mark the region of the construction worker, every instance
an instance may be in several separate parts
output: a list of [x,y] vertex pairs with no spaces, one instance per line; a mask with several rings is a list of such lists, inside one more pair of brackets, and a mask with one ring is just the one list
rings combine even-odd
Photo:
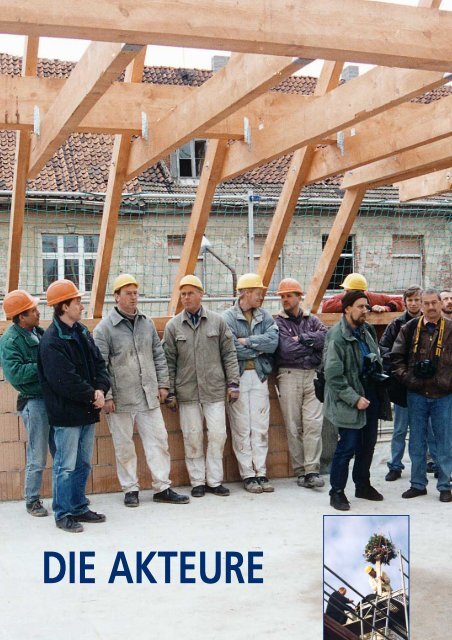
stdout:
[[[357,290],[364,292],[368,300],[370,310],[378,313],[404,311],[403,300],[400,296],[392,296],[382,293],[373,293],[368,291],[368,284],[366,278],[358,273],[350,273],[344,280],[340,286],[346,291]],[[322,313],[339,313],[342,311],[341,302],[344,294],[338,294],[323,301],[322,308]]]
[[452,290],[446,289],[440,292],[440,296],[442,305],[442,313],[443,317],[447,318],[452,320]]
[[238,462],[240,475],[244,482],[244,489],[252,493],[273,492],[274,488],[267,478],[266,461],[268,450],[268,440],[270,405],[267,378],[273,367],[273,355],[278,345],[278,328],[271,315],[261,307],[266,289],[259,274],[247,273],[240,277],[237,284],[238,299],[234,306],[224,312],[224,317],[233,334],[240,368],[240,396],[237,402],[228,406],[228,410],[231,426],[233,448]]
[[94,512],[88,508],[89,502],[86,496],[86,485],[91,469],[91,461],[94,445],[95,423],[99,421],[100,410],[104,404],[104,394],[108,392],[110,384],[104,361],[88,330],[80,321],[84,307],[81,301],[81,293],[71,280],[62,279],[51,283],[46,292],[47,304],[55,309],[53,320],[41,339],[38,354],[38,372],[50,425],[54,427],[55,453],[53,469],[53,510],[57,527],[67,532],[76,533],[84,531],[81,523],[103,523],[106,519],[105,515]]
[[94,339],[106,363],[112,382],[111,391],[108,395],[104,407],[115,450],[118,478],[124,493],[124,504],[128,507],[137,507],[139,503],[139,485],[137,473],[137,458],[133,437],[133,430],[135,424],[142,441],[147,463],[151,471],[155,492],[152,501],[176,504],[189,503],[188,496],[178,494],[171,489],[170,472],[170,458],[167,433],[160,406],[166,399],[169,387],[168,368],[160,340],[152,320],[138,310],[139,285],[134,276],[129,274],[121,274],[114,280],[113,291],[116,305],[94,330]]
[[303,312],[301,307],[302,291],[300,283],[292,278],[286,278],[280,282],[277,293],[281,298],[283,309],[275,318],[279,331],[279,344],[275,356],[278,374],[279,399],[286,427],[290,457],[294,472],[298,477],[297,485],[308,488],[320,487],[324,486],[324,480],[319,475],[322,440],[322,405],[316,397],[313,382],[317,369],[321,363],[327,329],[316,316]]
[[[201,282],[195,275],[185,275],[178,285],[184,310],[167,323],[164,334],[164,347],[169,369],[170,389],[166,403],[173,410],[179,408],[180,422],[184,440],[185,460],[192,488],[191,493],[192,497],[202,497],[208,492],[221,497],[229,496],[229,489],[223,486],[223,453],[226,437],[225,397],[231,404],[238,399],[240,376],[233,336],[225,321],[219,314],[205,309],[202,305],[204,290]],[[204,444],[203,423],[205,418],[207,429],[207,452],[204,456]]]
[[39,299],[32,297],[26,290],[14,290],[5,295],[3,306],[4,313],[13,323],[4,334],[0,342],[0,358],[5,378],[19,393],[17,400],[17,407],[25,426],[28,438],[26,451],[25,492],[26,509],[29,514],[39,517],[47,516],[48,512],[39,498],[43,472],[47,461],[48,449],[54,456],[53,428],[50,427],[39,381],[37,365],[38,346],[44,332],[39,325],[40,315],[38,308]]
[[374,568],[369,565],[364,568],[365,574],[368,574],[370,586],[373,592],[379,595],[386,595],[391,593],[391,589],[390,580],[386,573],[382,571],[380,576],[378,576]]

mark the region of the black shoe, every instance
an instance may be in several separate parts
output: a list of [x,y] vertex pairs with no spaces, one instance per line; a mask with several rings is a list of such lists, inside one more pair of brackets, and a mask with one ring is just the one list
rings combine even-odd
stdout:
[[440,493],[439,500],[442,502],[452,502],[452,494],[451,490],[442,490],[444,491],[440,491]]
[[381,501],[384,499],[382,494],[381,494],[373,487],[370,485],[366,487],[356,487],[355,492],[355,497],[368,500],[375,501]]
[[68,532],[75,533],[83,532],[84,530],[83,526],[78,522],[70,515],[62,518],[56,521],[56,526],[64,531]]
[[76,522],[93,523],[101,523],[106,521],[106,516],[93,511],[88,509],[87,511],[79,515],[71,516]]
[[434,473],[437,471],[435,463],[433,461],[429,461],[428,463],[427,461],[427,469],[426,467],[427,473]]
[[191,493],[192,497],[197,497],[195,498],[203,497],[205,496],[206,490],[206,486],[204,485],[199,485],[192,488]]
[[222,485],[221,483],[220,485],[219,485],[215,487],[206,486],[206,491],[213,494],[218,496],[225,497],[230,495],[230,490]]
[[249,477],[244,479],[243,484],[244,482],[244,489],[249,492],[251,493],[258,494],[263,493],[263,489],[261,485],[258,481],[256,477]]
[[125,506],[130,507],[138,507],[139,505],[139,492],[137,491],[132,491],[125,493],[124,500],[124,502]]
[[401,478],[402,473],[401,470],[392,469],[386,474],[385,479],[387,481],[395,481]]
[[422,496],[427,494],[427,490],[426,488],[420,489],[416,489],[418,488],[411,487],[411,488],[404,492],[401,497],[405,499],[416,498],[414,497]]
[[154,494],[153,499],[154,502],[166,503],[177,504],[182,504],[189,503],[189,497],[185,495],[179,494],[174,491],[170,488],[165,490]]
[[330,494],[330,505],[337,510],[345,511],[350,510],[350,504],[343,491],[335,491]]
[[30,503],[26,503],[26,508],[27,512],[33,516],[38,517],[44,517],[48,515],[48,511],[43,505],[40,499],[36,499],[36,500]]

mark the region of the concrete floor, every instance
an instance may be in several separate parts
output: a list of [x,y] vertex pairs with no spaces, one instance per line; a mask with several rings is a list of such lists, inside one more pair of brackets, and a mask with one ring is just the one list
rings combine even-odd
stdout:
[[[275,481],[276,493],[253,496],[244,492],[240,484],[232,484],[230,498],[205,497],[180,506],[156,504],[151,501],[152,491],[142,492],[140,508],[125,510],[120,494],[92,495],[92,508],[108,515],[106,524],[86,525],[84,534],[69,534],[56,529],[52,517],[38,519],[27,516],[23,502],[0,503],[0,638],[7,640],[53,639],[58,640],[144,638],[198,640],[236,640],[272,638],[284,640],[321,640],[322,633],[322,515],[336,513],[329,507],[328,488],[313,490],[299,488],[293,479]],[[408,486],[408,468],[401,480],[391,484],[384,481],[389,444],[378,444],[373,466],[373,484],[386,495],[383,504],[354,499],[352,486],[347,491],[353,507],[349,514],[411,514],[411,582],[412,640],[443,640],[446,636],[451,583],[449,563],[451,543],[452,504],[439,503],[438,494],[431,483],[428,496],[406,501],[399,496]],[[171,551],[263,551],[263,584],[203,584],[157,583],[127,584],[123,577],[107,584],[117,551],[124,551],[132,566],[137,550],[146,555],[150,550]],[[68,579],[56,584],[43,584],[43,551],[56,551],[66,556],[71,551],[94,551],[94,584],[69,584]]]

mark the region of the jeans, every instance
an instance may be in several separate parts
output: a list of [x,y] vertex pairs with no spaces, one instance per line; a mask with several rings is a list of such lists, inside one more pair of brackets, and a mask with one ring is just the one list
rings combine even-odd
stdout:
[[49,448],[53,458],[55,453],[54,436],[54,430],[49,424],[44,402],[42,398],[37,398],[28,400],[21,414],[28,436],[26,455],[25,484],[24,496],[27,503],[29,504],[39,499],[43,472],[46,465]]
[[418,489],[424,489],[428,483],[426,471],[426,461],[428,430],[428,422],[430,417],[436,448],[436,462],[438,470],[438,478],[437,487],[438,491],[451,490],[450,477],[452,470],[452,394],[441,398],[429,398],[413,392],[408,392],[408,405],[409,419],[411,431],[409,443],[409,453],[412,464],[411,471],[411,486]]
[[402,462],[405,449],[405,443],[408,430],[408,408],[394,404],[394,425],[391,443],[391,460],[387,463],[390,470],[402,471],[405,467]]
[[330,476],[331,492],[343,491],[347,484],[350,460],[355,456],[355,460],[352,473],[353,480],[357,489],[364,489],[370,486],[370,468],[378,433],[378,425],[379,403],[378,397],[374,389],[368,389],[365,397],[371,402],[366,412],[366,425],[359,429],[339,428],[339,440],[333,458]]
[[88,503],[85,493],[86,485],[91,469],[91,460],[93,452],[94,442],[95,424],[76,427],[54,427],[54,437],[56,449],[53,468],[53,510],[55,519],[59,520],[68,515],[79,515],[88,511]]

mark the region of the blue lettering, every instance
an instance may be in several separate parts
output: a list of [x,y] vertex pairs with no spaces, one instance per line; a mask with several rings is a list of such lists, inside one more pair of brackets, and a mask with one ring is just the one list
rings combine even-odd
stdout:
[[81,551],[80,554],[80,583],[82,584],[91,583],[95,583],[95,577],[86,577],[86,571],[90,571],[94,569],[94,564],[88,564],[86,561],[87,558],[95,558],[95,551]]
[[[226,572],[226,583],[229,584],[232,582],[231,576],[232,572],[234,572],[239,583],[244,583],[244,579],[240,568],[243,564],[243,557],[241,553],[237,552],[227,551],[226,554],[225,564]],[[232,561],[235,559],[235,562]]]
[[193,551],[180,551],[180,580],[181,584],[191,583],[195,583],[196,579],[193,577],[187,577],[186,572],[192,570],[196,567],[193,563],[188,563],[186,558],[192,558],[196,556],[196,553]]
[[221,574],[221,552],[217,551],[215,553],[215,572],[213,577],[208,577],[206,573],[206,552],[202,551],[200,554],[200,577],[202,582],[209,584],[213,584],[219,581]]
[[163,557],[165,561],[165,583],[168,583],[167,584],[171,583],[171,558],[173,557],[177,557],[177,552],[173,551],[160,551],[158,554],[159,557]]
[[[60,582],[65,575],[66,565],[64,558],[60,553],[52,551],[44,551],[44,583],[48,584]],[[50,559],[53,558],[59,563],[59,570],[56,576],[50,577]]]
[[150,552],[144,561],[142,559],[142,552],[137,552],[137,583],[142,584],[142,574],[144,573],[146,577],[150,583],[156,583],[156,580],[152,574],[148,569],[147,566],[156,554],[156,552]]
[[249,551],[248,554],[248,583],[251,584],[263,583],[264,581],[262,577],[255,577],[254,572],[258,571],[263,569],[263,563],[256,563],[255,560],[257,558],[263,558],[263,552],[257,551]]
[[[116,577],[126,577],[126,579],[129,584],[133,583],[132,576],[127,562],[126,557],[124,552],[121,551],[117,553],[111,573],[108,582],[110,584],[114,583]],[[120,565],[124,568],[119,569]]]

